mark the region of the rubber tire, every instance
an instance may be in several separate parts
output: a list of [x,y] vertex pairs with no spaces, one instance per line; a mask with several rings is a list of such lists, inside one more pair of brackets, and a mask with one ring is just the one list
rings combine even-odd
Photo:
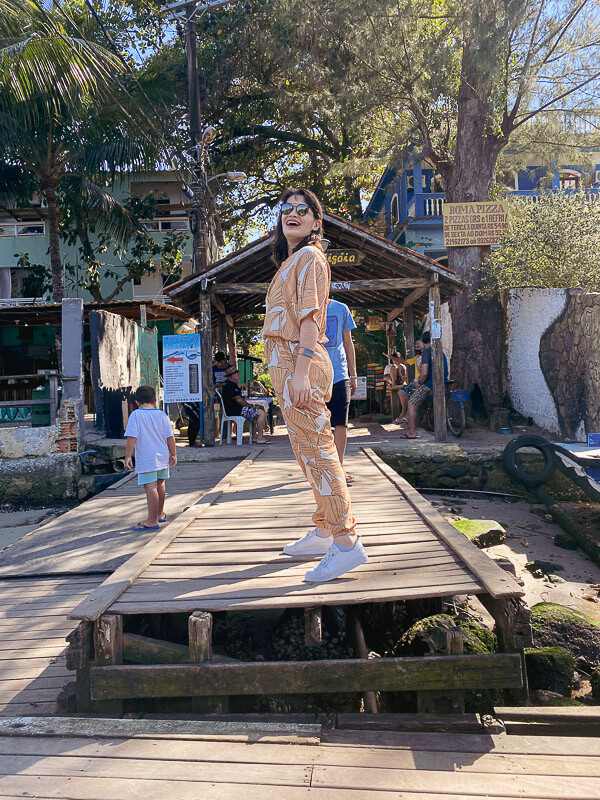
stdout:
[[[503,452],[503,461],[505,469],[509,476],[522,485],[528,487],[535,487],[541,485],[551,476],[555,469],[555,459],[554,450],[551,443],[543,437],[532,434],[525,434],[517,437],[509,442]],[[525,472],[519,468],[516,462],[517,451],[524,447],[535,448],[545,457],[545,467],[539,473],[531,473]]]
[[453,403],[453,401],[448,401],[447,406],[447,426],[452,435],[458,438],[464,433],[466,426],[466,418],[464,406],[461,407],[458,403]]

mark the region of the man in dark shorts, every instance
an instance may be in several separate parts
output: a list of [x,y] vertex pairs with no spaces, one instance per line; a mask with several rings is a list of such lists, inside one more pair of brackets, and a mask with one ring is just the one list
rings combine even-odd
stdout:
[[220,389],[223,399],[226,415],[231,416],[242,416],[250,421],[252,428],[252,442],[262,444],[271,444],[263,437],[266,423],[266,413],[263,408],[249,404],[242,394],[239,384],[240,374],[236,366],[228,366],[224,373],[225,381]]
[[[331,426],[333,430],[335,444],[342,467],[346,447],[349,406],[352,394],[356,391],[357,383],[355,349],[352,339],[351,331],[356,327],[348,306],[335,300],[329,300],[327,310],[327,319],[326,336],[328,340],[325,345],[331,360],[334,372],[332,394],[327,406],[331,414]],[[354,480],[354,476],[346,472],[346,480],[349,484]]]
[[[438,381],[442,376],[434,375],[433,370],[431,343],[431,336],[430,331],[425,331],[422,336],[422,341],[424,346],[421,358],[421,365],[419,377],[414,380],[414,389],[408,400],[408,426],[406,432],[401,434],[401,438],[412,439],[417,439],[416,426],[418,408],[433,389],[433,380]],[[443,373],[444,386],[448,379],[448,362],[445,354],[443,354]]]

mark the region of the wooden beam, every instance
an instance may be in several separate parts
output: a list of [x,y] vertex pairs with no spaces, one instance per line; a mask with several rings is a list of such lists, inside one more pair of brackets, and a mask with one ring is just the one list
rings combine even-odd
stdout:
[[212,328],[210,295],[207,291],[200,289],[199,294],[199,331],[201,338],[201,366],[203,433],[203,442],[206,447],[213,447],[215,443],[215,419],[213,395],[214,391],[212,367]]
[[372,462],[396,487],[424,521],[456,554],[493,598],[522,597],[524,592],[511,575],[503,570],[491,559],[451,525],[441,515],[424,497],[369,448],[363,448],[363,451]]
[[226,353],[227,349],[227,326],[226,317],[224,313],[219,312],[217,316],[217,346],[219,351]]
[[269,695],[281,694],[380,691],[408,691],[412,690],[518,688],[523,682],[521,659],[517,653],[439,657],[353,659],[294,662],[251,662],[236,664],[216,664],[208,662],[202,664],[154,666],[120,666],[92,667],[90,675],[91,693],[94,700],[158,697],[173,697],[252,694]]
[[[389,279],[379,279],[344,281],[335,281],[331,283],[330,292],[361,292],[384,291],[395,291],[409,289],[422,289],[424,294],[429,286],[429,280],[425,278],[391,278]],[[215,283],[210,287],[211,295],[219,294],[225,295],[238,294],[266,294],[270,284],[257,282],[255,283]]]
[[141,664],[164,664],[185,663],[190,661],[188,646],[129,633],[123,633],[123,656],[125,661]]
[[214,304],[220,314],[224,315],[227,313],[226,308],[223,302],[217,294],[211,292],[211,300]]
[[403,303],[403,310],[411,306],[424,295],[427,294],[428,287],[421,287],[416,289],[404,298]]
[[447,442],[447,430],[446,409],[442,338],[441,323],[441,312],[440,289],[437,280],[438,276],[434,275],[435,281],[429,289],[429,309],[431,332],[431,347],[432,353],[430,369],[432,370],[433,386],[434,434],[437,442]]
[[412,306],[408,306],[404,309],[403,324],[405,343],[405,351],[408,358],[413,358],[415,354],[414,323],[413,310]]

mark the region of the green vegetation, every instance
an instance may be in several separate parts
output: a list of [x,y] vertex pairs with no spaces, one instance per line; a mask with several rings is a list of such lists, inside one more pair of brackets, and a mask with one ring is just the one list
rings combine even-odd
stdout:
[[493,291],[517,287],[564,288],[580,287],[589,292],[597,292],[600,288],[600,204],[588,202],[583,194],[569,194],[555,193],[542,196],[537,203],[528,203],[515,199],[509,204],[511,209],[509,231],[500,246],[491,253],[486,271],[487,287]]
[[569,651],[559,645],[550,647],[532,648],[525,649],[525,659],[529,686],[532,690],[545,689],[565,695],[569,695],[576,667],[575,660]]

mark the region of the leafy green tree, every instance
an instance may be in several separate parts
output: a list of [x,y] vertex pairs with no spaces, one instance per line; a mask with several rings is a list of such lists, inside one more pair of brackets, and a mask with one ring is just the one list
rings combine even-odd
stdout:
[[[389,159],[398,141],[405,142],[403,121],[383,104],[381,96],[359,80],[353,58],[331,41],[302,29],[289,3],[278,0],[255,0],[250,14],[244,14],[241,2],[217,13],[211,26],[208,15],[201,18],[198,28],[198,57],[202,81],[201,98],[204,122],[216,126],[220,136],[210,150],[209,173],[216,174],[233,170],[245,171],[250,180],[233,188],[224,181],[209,184],[217,198],[224,228],[235,243],[242,243],[249,230],[265,229],[270,222],[270,212],[282,190],[291,183],[312,188],[329,208],[357,220],[362,218],[362,200],[370,192],[383,160]],[[164,47],[142,67],[143,80],[162,85],[165,99],[173,109],[172,120],[179,119],[173,99],[185,97],[186,78],[184,41],[176,41]]]
[[485,288],[493,291],[517,287],[563,288],[580,287],[590,292],[600,292],[600,202],[590,202],[581,194],[552,193],[543,196],[535,203],[525,203],[519,200],[510,201],[509,232],[497,249],[492,250],[485,272],[486,277]]
[[[410,115],[416,139],[440,175],[448,202],[473,202],[488,200],[500,153],[527,128],[539,133],[547,119],[562,120],[565,108],[585,117],[585,109],[595,104],[600,69],[599,10],[595,0],[419,0],[341,0],[324,4],[309,0],[290,9],[303,29],[323,38],[354,65],[349,80],[360,87],[368,86],[394,116]],[[503,362],[503,323],[501,306],[492,298],[477,295],[484,274],[480,266],[489,253],[486,247],[449,248],[449,264],[471,288],[453,302],[454,343],[452,372],[468,385],[478,384],[489,407],[502,401],[505,387],[500,366]]]
[[121,67],[118,58],[98,45],[78,36],[68,16],[57,7],[49,12],[32,0],[0,0],[0,150],[7,161],[33,175],[47,204],[53,296],[58,303],[64,294],[59,234],[60,211],[57,194],[60,179],[67,171],[73,145],[80,141],[82,121],[87,119],[95,103],[108,96],[114,83],[113,76]]

